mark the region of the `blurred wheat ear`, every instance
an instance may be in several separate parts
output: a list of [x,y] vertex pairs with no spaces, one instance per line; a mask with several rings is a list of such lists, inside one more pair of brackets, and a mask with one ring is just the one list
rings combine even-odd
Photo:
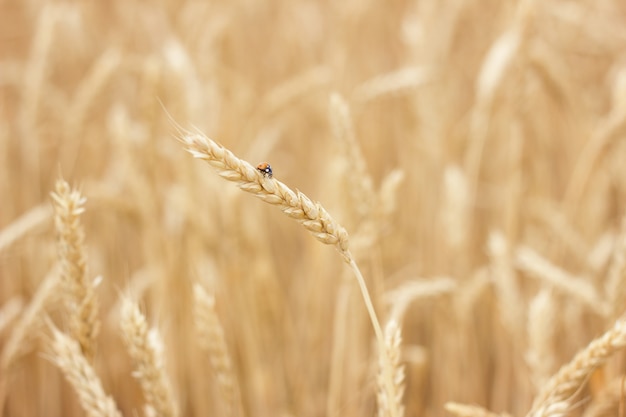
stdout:
[[95,354],[95,340],[98,334],[100,325],[98,317],[98,303],[94,289],[96,282],[92,282],[88,279],[86,261],[86,251],[84,245],[84,229],[80,219],[86,200],[76,188],[72,190],[65,180],[59,179],[56,184],[55,191],[51,195],[54,203],[55,213],[55,225],[57,233],[57,244],[59,261],[61,269],[61,280],[69,310],[70,328],[72,336],[79,342],[81,350],[87,359],[91,361]]
[[80,344],[69,336],[63,333],[54,326],[51,321],[47,321],[52,333],[52,338],[50,345],[52,352],[52,360],[63,373],[78,395],[81,405],[87,416],[92,417],[122,417],[113,399],[105,393],[100,380],[95,371],[83,353]]

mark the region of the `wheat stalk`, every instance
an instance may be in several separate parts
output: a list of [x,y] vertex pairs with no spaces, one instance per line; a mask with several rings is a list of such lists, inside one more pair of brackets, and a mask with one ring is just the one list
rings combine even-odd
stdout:
[[121,417],[121,413],[119,412],[113,399],[106,394],[96,373],[83,354],[82,349],[79,343],[70,337],[59,331],[49,320],[48,324],[52,332],[51,348],[53,352],[52,360],[63,373],[78,395],[80,403],[83,409],[89,417]]
[[147,403],[149,410],[153,411],[155,416],[164,417],[174,417],[178,415],[170,383],[165,373],[162,347],[162,343],[156,331],[150,331],[145,318],[136,303],[126,297],[122,302],[121,317],[121,328],[125,343],[134,365],[133,376],[138,379]]
[[85,198],[76,190],[72,190],[66,181],[59,179],[56,184],[55,192],[51,193],[55,210],[55,224],[58,236],[58,254],[61,270],[61,282],[64,287],[69,306],[70,322],[70,330],[72,335],[79,343],[83,352],[88,359],[93,359],[95,352],[95,342],[99,329],[100,323],[98,319],[98,305],[94,289],[96,282],[92,283],[87,277],[84,241],[84,230],[79,217],[84,211]]

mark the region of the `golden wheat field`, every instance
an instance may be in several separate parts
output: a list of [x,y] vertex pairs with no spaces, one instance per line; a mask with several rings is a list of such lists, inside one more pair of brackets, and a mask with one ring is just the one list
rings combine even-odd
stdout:
[[31,416],[418,417],[605,417],[626,415],[626,5],[622,0],[444,0],[104,1],[0,0],[0,416]]

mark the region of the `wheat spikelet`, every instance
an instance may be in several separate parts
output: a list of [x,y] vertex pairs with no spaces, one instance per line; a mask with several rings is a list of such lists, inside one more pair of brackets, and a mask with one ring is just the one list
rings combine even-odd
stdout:
[[400,355],[401,333],[399,326],[395,320],[390,320],[385,329],[385,346],[379,353],[378,400],[378,417],[402,417],[404,414],[404,408],[402,404],[402,399],[404,392],[404,367],[400,362]]
[[83,409],[89,417],[121,417],[121,414],[118,410],[114,401],[111,397],[107,396],[95,371],[84,356],[80,345],[74,340],[57,329],[49,322],[53,337],[51,343],[51,348],[53,352],[52,360],[63,373],[78,395],[80,403]]
[[121,319],[121,328],[125,343],[134,365],[133,376],[138,379],[148,406],[155,416],[164,417],[174,417],[178,415],[170,383],[165,373],[162,347],[162,343],[156,331],[149,331],[146,320],[136,304],[127,298],[122,302]]
[[93,359],[95,352],[95,342],[99,329],[100,323],[98,319],[98,305],[94,289],[94,283],[90,282],[87,277],[83,227],[80,221],[80,216],[84,211],[85,198],[76,190],[71,190],[69,184],[60,178],[56,183],[55,192],[51,194],[54,203],[55,213],[55,222],[58,238],[58,253],[61,270],[61,279],[69,305],[70,327],[71,334],[79,343],[86,358]]
[[237,410],[241,410],[239,387],[233,370],[231,358],[229,354],[223,330],[215,309],[215,299],[213,295],[208,294],[204,288],[197,283],[194,287],[194,323],[199,342],[202,348],[209,356],[210,361],[217,377],[217,381],[221,395],[221,399],[224,406],[224,416],[230,416],[237,415]]
[[622,318],[616,322],[614,326],[603,335],[593,341],[585,348],[577,354],[571,362],[565,365],[549,380],[536,397],[527,417],[549,417],[563,415],[571,406],[571,400],[591,373],[594,370],[605,363],[609,357],[626,346],[626,319]]

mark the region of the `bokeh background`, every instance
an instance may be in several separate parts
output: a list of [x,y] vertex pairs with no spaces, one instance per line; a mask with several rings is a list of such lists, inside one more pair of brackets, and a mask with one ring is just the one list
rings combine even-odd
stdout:
[[[198,345],[192,322],[192,285],[199,282],[213,293],[240,388],[244,416],[359,416],[376,414],[376,352],[373,334],[356,282],[341,257],[280,212],[217,176],[211,167],[192,158],[175,139],[176,125],[203,132],[250,163],[271,162],[275,178],[319,201],[351,235],[352,250],[367,281],[381,320],[398,319],[403,332],[402,357],[406,373],[406,416],[444,416],[446,401],[480,405],[494,411],[524,416],[545,380],[625,311],[623,269],[626,172],[626,3],[619,0],[579,1],[422,0],[268,1],[104,1],[0,0],[0,350],[4,347],[57,256],[50,193],[61,176],[77,187],[87,199],[83,217],[90,278],[103,277],[97,289],[102,324],[94,365],[103,385],[124,415],[141,415],[144,401],[119,332],[120,295],[131,294],[164,340],[165,364],[182,416],[219,415],[220,399],[213,367]],[[3,416],[83,416],[73,389],[47,355],[46,326],[41,324],[9,365],[1,370]],[[572,414],[585,413],[624,373],[620,360],[590,378]],[[45,312],[63,329],[63,301],[48,305]],[[337,134],[336,125],[350,121],[354,136]],[[344,102],[350,118],[341,118],[337,102]],[[543,339],[531,336],[540,327]]]

